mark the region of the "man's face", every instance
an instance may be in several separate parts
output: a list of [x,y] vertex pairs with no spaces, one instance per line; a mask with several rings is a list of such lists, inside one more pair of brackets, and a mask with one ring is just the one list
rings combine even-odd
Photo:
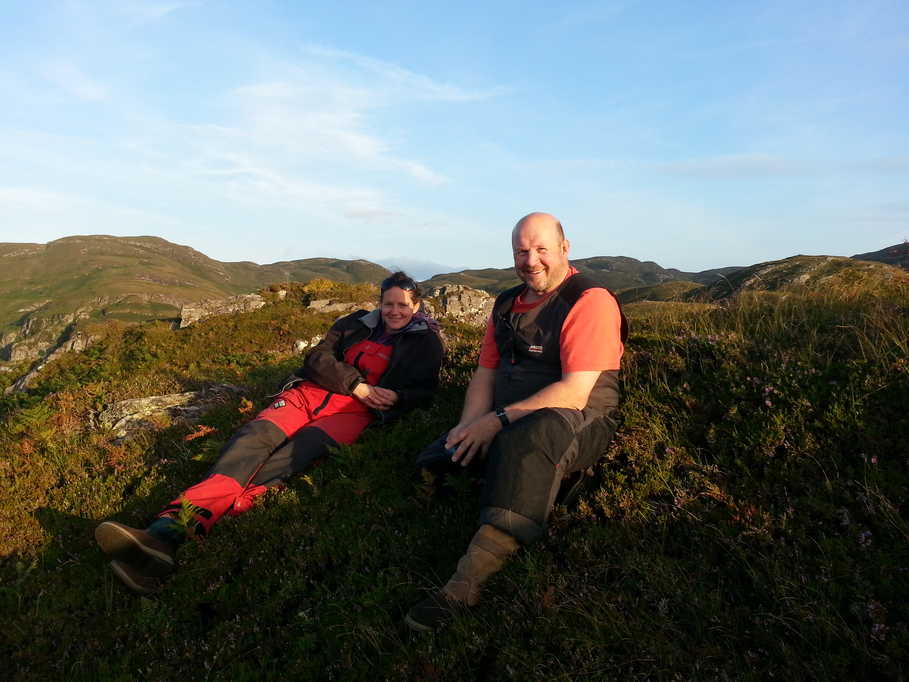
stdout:
[[515,268],[518,277],[524,281],[531,290],[538,294],[545,294],[557,288],[563,280],[570,266],[568,259],[568,241],[560,238],[558,229],[554,222],[543,218],[532,218],[524,221],[515,231],[513,237],[513,249]]

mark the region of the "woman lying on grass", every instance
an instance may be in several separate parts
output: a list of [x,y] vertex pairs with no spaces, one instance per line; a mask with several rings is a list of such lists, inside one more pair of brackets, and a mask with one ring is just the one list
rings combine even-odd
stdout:
[[[427,405],[438,386],[443,349],[436,322],[419,311],[421,296],[416,282],[400,271],[381,282],[380,309],[369,312],[362,309],[337,321],[267,408],[235,433],[206,477],[169,503],[145,531],[107,520],[96,528],[95,537],[102,550],[111,557],[111,567],[116,576],[136,593],[150,593],[160,585],[160,579],[174,571],[176,549],[191,535],[205,535],[224,514],[237,515],[249,509],[257,496],[304,470],[339,444],[352,444],[371,422],[385,423],[420,405]],[[189,508],[193,516],[188,526],[177,519],[182,510]]]

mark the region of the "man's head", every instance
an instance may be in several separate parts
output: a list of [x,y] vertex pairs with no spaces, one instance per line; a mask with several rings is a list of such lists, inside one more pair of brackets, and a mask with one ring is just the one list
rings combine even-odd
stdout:
[[563,229],[559,221],[550,214],[535,212],[521,218],[515,226],[512,233],[512,244],[516,273],[534,293],[541,295],[552,291],[561,284],[570,266],[568,261],[569,241],[565,239]]

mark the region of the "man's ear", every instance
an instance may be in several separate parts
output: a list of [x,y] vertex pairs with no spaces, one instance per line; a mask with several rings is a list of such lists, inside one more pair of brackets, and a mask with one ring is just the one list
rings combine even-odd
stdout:
[[562,253],[567,255],[569,251],[570,245],[569,241],[567,238],[562,240]]

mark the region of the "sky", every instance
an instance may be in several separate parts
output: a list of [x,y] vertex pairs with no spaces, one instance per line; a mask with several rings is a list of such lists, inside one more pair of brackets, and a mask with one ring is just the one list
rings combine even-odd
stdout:
[[797,254],[849,255],[877,250],[909,239],[909,4],[905,0],[720,2],[355,2],[116,0],[23,2],[0,0],[0,242],[44,242],[75,234],[154,235],[194,248],[217,260],[265,263],[316,256],[433,262],[453,269],[508,266],[511,262],[510,229],[521,215],[538,210],[556,214],[571,241],[571,257],[627,256],[689,271],[774,260]]

